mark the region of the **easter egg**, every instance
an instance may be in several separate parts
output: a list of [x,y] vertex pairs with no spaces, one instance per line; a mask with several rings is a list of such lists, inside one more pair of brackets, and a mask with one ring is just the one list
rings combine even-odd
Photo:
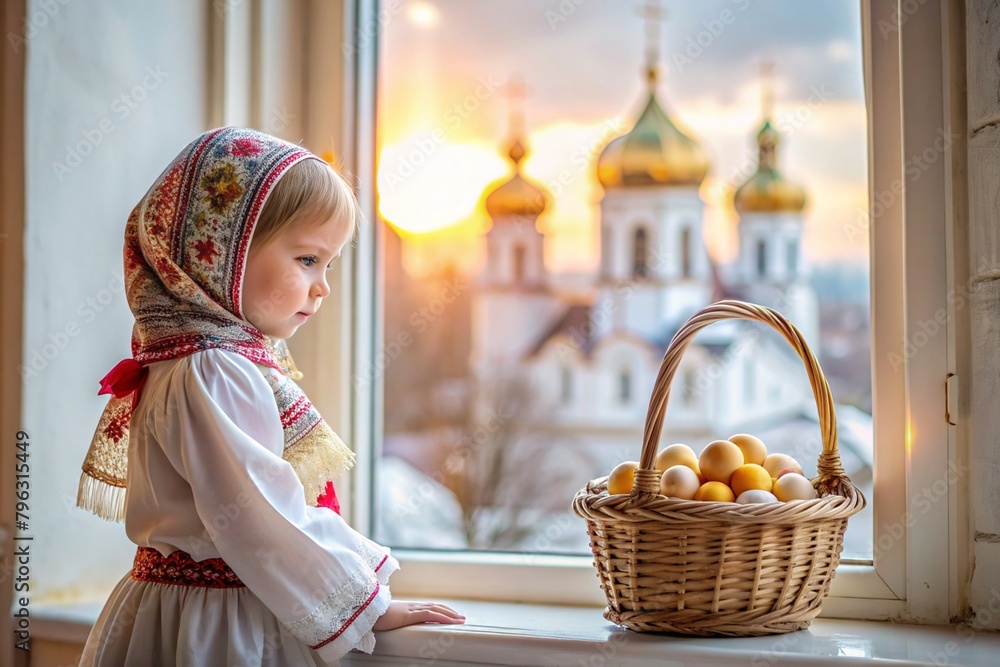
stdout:
[[698,458],[692,449],[688,445],[677,443],[669,446],[660,451],[657,455],[654,462],[654,469],[664,472],[674,465],[683,465],[688,467],[694,471],[700,478],[701,474],[698,463]]
[[728,440],[716,440],[707,445],[703,450],[699,458],[698,464],[701,472],[706,481],[715,481],[728,485],[734,471],[744,464],[744,455],[738,446]]
[[701,485],[699,475],[686,465],[674,465],[663,472],[660,482],[660,491],[663,495],[675,498],[690,500],[694,498]]
[[797,473],[789,472],[778,478],[774,485],[773,493],[780,501],[785,502],[793,500],[807,500],[816,498],[817,496],[815,489],[809,480]]
[[730,487],[737,496],[741,495],[744,491],[753,490],[761,490],[771,492],[773,484],[771,476],[766,469],[759,465],[755,464],[744,464],[734,471],[730,483]]
[[699,487],[695,495],[695,500],[702,501],[727,502],[735,502],[735,496],[732,491],[726,484],[716,481],[709,481]]
[[743,492],[736,497],[736,502],[742,504],[748,504],[771,503],[779,502],[777,497],[772,493],[767,491],[756,489],[752,489]]
[[787,473],[792,472],[802,475],[802,469],[799,463],[792,457],[786,454],[780,453],[772,453],[765,458],[762,464],[765,469],[770,473],[771,477],[776,479]]
[[743,453],[745,463],[750,464],[762,465],[767,455],[766,447],[762,441],[755,436],[748,434],[736,434],[727,439],[737,445]]
[[616,466],[612,471],[608,479],[607,487],[609,495],[624,494],[630,493],[633,487],[634,481],[634,474],[640,465],[635,461],[626,461]]

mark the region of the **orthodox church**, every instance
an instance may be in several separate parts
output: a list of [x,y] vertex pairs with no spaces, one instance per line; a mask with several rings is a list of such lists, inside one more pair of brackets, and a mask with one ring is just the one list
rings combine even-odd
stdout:
[[[698,141],[678,127],[657,98],[657,67],[648,66],[644,105],[631,130],[607,143],[594,166],[603,194],[600,205],[600,262],[586,303],[568,299],[557,290],[543,263],[546,238],[536,224],[551,202],[550,194],[520,173],[527,152],[525,135],[514,122],[508,153],[514,174],[484,191],[485,205],[492,224],[486,236],[487,256],[473,301],[471,367],[478,386],[477,410],[487,411],[498,376],[526,379],[538,414],[533,426],[592,444],[591,451],[614,452],[611,459],[637,458],[650,394],[669,340],[684,321],[702,307],[720,298],[737,298],[773,307],[791,320],[818,352],[818,309],[801,250],[805,192],[777,171],[779,137],[771,118],[771,103],[765,99],[762,125],[756,137],[759,150],[757,170],[735,190],[734,203],[738,215],[739,255],[725,271],[710,259],[703,238],[705,205],[698,191],[710,167],[710,159]],[[781,338],[751,323],[734,321],[710,325],[688,348],[672,385],[663,438],[687,442],[698,449],[711,439],[744,430],[759,429],[816,411],[801,361]]]

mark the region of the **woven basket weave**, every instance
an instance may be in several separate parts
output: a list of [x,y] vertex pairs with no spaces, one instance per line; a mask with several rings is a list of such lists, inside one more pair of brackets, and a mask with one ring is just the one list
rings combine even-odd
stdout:
[[[663,359],[648,408],[639,468],[631,494],[608,495],[606,477],[593,480],[575,495],[572,509],[586,521],[598,576],[609,605],[603,614],[608,620],[635,631],[701,635],[754,636],[789,632],[807,627],[820,610],[838,563],[848,518],[865,507],[865,499],[841,468],[833,403],[827,380],[799,331],[780,314],[768,308],[738,301],[720,301],[696,313],[674,336]],[[671,384],[683,353],[697,332],[709,324],[728,319],[745,319],[767,323],[783,335],[804,361],[817,405],[823,445],[813,483],[820,496],[815,500],[743,505],[732,503],[672,499],[659,494],[660,473],[653,468]]]

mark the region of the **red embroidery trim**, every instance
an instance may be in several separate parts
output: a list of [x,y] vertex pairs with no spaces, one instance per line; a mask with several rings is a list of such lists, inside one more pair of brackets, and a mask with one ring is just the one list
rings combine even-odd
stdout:
[[370,604],[380,590],[380,585],[377,584],[372,594],[344,624],[337,632],[327,639],[320,643],[310,647],[313,649],[319,649],[337,638],[346,630],[349,625],[355,621],[358,617]]
[[374,568],[374,572],[378,572],[381,567],[383,566],[388,559],[388,555],[385,555],[378,565]]
[[211,558],[196,562],[187,552],[176,550],[164,558],[155,548],[139,546],[137,550],[131,575],[132,579],[157,583],[214,588],[240,588],[246,586],[221,558]]
[[298,420],[301,416],[307,412],[312,405],[310,401],[304,396],[300,397],[290,406],[286,410],[281,416],[283,426],[287,426]]
[[[376,583],[376,587],[371,595],[367,600],[336,633],[321,643],[310,648],[316,649],[320,648],[330,642],[334,640],[342,634],[350,624],[354,622],[357,618],[367,607],[372,601],[380,589],[380,584]],[[385,563],[388,559],[388,555],[385,555],[378,565],[375,567],[374,571],[377,572]]]

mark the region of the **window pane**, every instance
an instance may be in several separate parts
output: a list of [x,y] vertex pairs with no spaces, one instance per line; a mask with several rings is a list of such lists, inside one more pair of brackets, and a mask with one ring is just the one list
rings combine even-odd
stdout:
[[[381,494],[378,539],[397,547],[589,553],[585,527],[568,509],[575,491],[624,460],[639,459],[647,403],[667,341],[690,315],[718,298],[738,298],[774,307],[799,327],[820,359],[835,396],[844,466],[871,501],[873,466],[867,224],[867,154],[859,6],[852,2],[821,3],[805,14],[794,1],[673,3],[661,13],[611,0],[541,4],[534,0],[405,0],[382,28],[379,79],[379,215],[385,231],[385,346],[376,362],[384,371],[384,440],[377,475]],[[698,451],[712,440],[747,431],[762,438],[771,452],[791,453],[812,476],[820,446],[815,406],[802,363],[779,336],[747,322],[713,324],[686,351],[668,409],[662,446],[683,441]],[[851,521],[843,557],[872,558],[871,504]]]

